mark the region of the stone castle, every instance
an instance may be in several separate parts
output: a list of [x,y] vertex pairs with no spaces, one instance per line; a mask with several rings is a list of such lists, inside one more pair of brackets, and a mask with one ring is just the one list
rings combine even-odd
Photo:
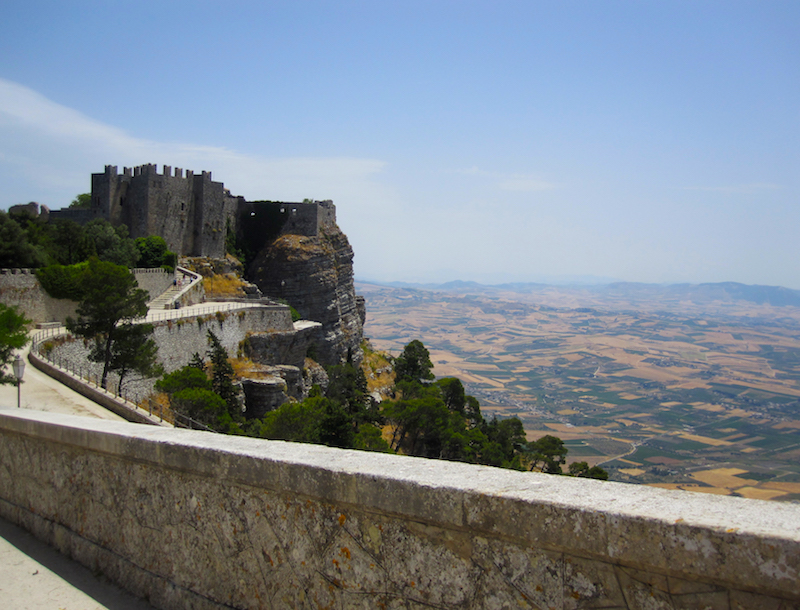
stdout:
[[154,163],[118,171],[118,166],[106,165],[103,173],[91,174],[91,207],[87,209],[67,209],[50,211],[52,220],[69,219],[83,224],[95,218],[102,218],[115,225],[126,224],[132,238],[158,235],[166,239],[169,249],[183,256],[221,258],[225,256],[225,239],[228,231],[235,231],[240,241],[244,239],[250,249],[258,252],[266,238],[275,238],[279,233],[315,236],[323,225],[335,225],[335,208],[331,201],[294,203],[266,201],[247,202],[243,197],[233,196],[223,183],[212,181],[211,171],[198,173],[165,165],[161,174]]
[[226,236],[232,233],[248,261],[247,276],[266,296],[286,301],[296,309],[304,319],[321,322],[325,339],[317,354],[322,364],[334,364],[359,355],[365,313],[363,300],[355,294],[353,272],[353,252],[348,240],[336,225],[336,211],[332,200],[294,203],[268,201],[246,201],[243,197],[233,196],[223,183],[213,181],[209,172],[198,173],[165,165],[161,174],[153,163],[117,171],[117,166],[107,165],[103,173],[92,174],[91,208],[50,210],[50,220],[68,219],[82,224],[101,217],[114,225],[126,224],[132,238],[158,235],[164,238],[169,248],[180,256],[222,258],[226,256]]

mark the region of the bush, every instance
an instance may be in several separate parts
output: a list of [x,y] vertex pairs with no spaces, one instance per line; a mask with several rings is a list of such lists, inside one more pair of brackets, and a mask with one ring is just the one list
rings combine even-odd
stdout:
[[83,262],[78,264],[66,266],[56,264],[41,268],[35,271],[37,277],[42,286],[51,297],[59,299],[68,299],[79,302],[82,298],[81,282],[84,275],[88,268],[88,262]]
[[156,382],[155,386],[158,391],[173,394],[185,389],[211,389],[211,381],[205,373],[198,368],[192,366],[188,366],[165,375],[161,380]]

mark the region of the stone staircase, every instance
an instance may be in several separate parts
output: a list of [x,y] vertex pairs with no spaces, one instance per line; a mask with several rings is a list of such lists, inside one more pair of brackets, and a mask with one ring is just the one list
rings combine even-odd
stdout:
[[156,310],[171,309],[175,300],[181,291],[183,287],[174,285],[171,285],[166,291],[162,293],[148,304],[149,310]]

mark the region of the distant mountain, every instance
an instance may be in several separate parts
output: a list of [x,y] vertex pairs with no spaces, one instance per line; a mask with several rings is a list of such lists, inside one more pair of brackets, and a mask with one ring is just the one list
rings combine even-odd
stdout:
[[787,306],[800,307],[800,291],[776,286],[749,285],[733,282],[661,285],[637,283],[626,283],[620,282],[597,288],[597,291],[629,298],[664,298],[672,300],[684,300],[696,302],[720,301],[724,302],[741,301],[778,306]]
[[617,282],[601,285],[556,286],[538,283],[509,283],[494,285],[484,285],[476,282],[458,280],[445,283],[368,282],[374,284],[396,288],[417,289],[447,292],[467,292],[481,294],[489,294],[502,291],[529,294],[555,289],[587,292],[598,295],[628,299],[672,302],[689,301],[697,303],[746,301],[751,303],[784,306],[800,307],[800,291],[777,286],[748,285],[734,282],[729,282],[694,284],[653,284],[629,282]]

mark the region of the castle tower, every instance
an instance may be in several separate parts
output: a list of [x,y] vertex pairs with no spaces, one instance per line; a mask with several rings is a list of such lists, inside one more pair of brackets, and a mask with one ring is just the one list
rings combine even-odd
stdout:
[[92,175],[92,217],[102,217],[115,225],[124,224],[128,226],[130,236],[134,238],[158,235],[163,237],[171,250],[181,255],[220,257],[225,256],[225,233],[228,217],[234,216],[237,199],[230,196],[221,182],[212,182],[210,171],[195,175],[192,171],[164,166],[161,174],[153,163],[126,169],[119,175],[116,166],[106,166],[104,173]]

